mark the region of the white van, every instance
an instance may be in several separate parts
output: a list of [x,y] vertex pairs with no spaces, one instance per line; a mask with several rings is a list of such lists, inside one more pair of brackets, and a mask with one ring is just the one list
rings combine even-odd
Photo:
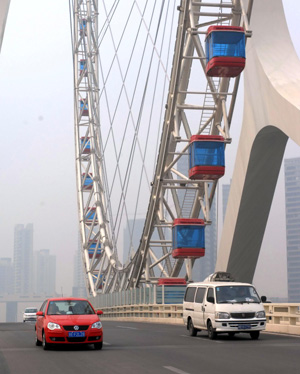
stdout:
[[252,339],[258,339],[261,330],[266,329],[266,320],[264,308],[260,298],[252,284],[234,282],[229,273],[219,272],[211,275],[202,282],[196,283],[190,283],[187,287],[183,304],[183,320],[191,336],[196,336],[197,332],[203,330],[207,330],[210,339],[214,339],[220,333],[228,333],[230,337],[238,333],[249,333]]

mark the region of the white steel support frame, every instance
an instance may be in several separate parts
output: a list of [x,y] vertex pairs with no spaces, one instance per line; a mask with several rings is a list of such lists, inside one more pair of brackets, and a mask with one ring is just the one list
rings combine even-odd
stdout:
[[[116,268],[116,262],[113,252],[113,246],[110,237],[107,214],[108,214],[103,186],[104,182],[101,148],[101,140],[99,110],[98,48],[98,47],[98,0],[73,0],[73,34],[74,84],[75,88],[74,93],[75,140],[79,219],[82,242],[82,250],[84,267],[87,277],[87,290],[95,296],[97,289],[102,288],[104,292],[113,275],[111,271],[112,267]],[[89,186],[84,185],[88,177],[93,183]],[[85,69],[80,69],[81,60],[85,61]],[[85,101],[83,107],[79,106],[81,100]],[[94,211],[92,220],[87,218]]]
[[[230,78],[223,78],[216,80],[205,75],[205,49],[199,35],[206,33],[206,26],[229,21],[231,25],[238,26],[243,25],[246,30],[246,35],[250,37],[249,23],[247,14],[251,13],[252,2],[251,0],[246,14],[239,0],[231,2],[207,2],[183,0],[179,8],[180,12],[170,85],[158,158],[146,220],[140,246],[136,255],[127,284],[127,288],[138,287],[141,282],[150,282],[145,269],[150,268],[154,265],[149,263],[149,251],[156,264],[160,264],[162,276],[171,277],[177,277],[183,264],[183,259],[174,260],[170,270],[167,254],[171,255],[171,241],[166,240],[160,234],[161,258],[154,257],[153,247],[160,244],[152,239],[154,230],[164,226],[171,228],[172,222],[167,222],[167,217],[173,222],[173,218],[182,217],[177,192],[179,190],[194,190],[194,202],[187,218],[198,218],[201,210],[206,224],[210,224],[210,208],[218,181],[192,181],[186,176],[176,170],[176,165],[181,156],[185,154],[188,148],[187,142],[192,134],[222,134],[227,144],[231,142],[229,130],[238,87],[239,78],[235,78],[232,91],[229,93],[230,83]],[[200,60],[207,82],[207,92],[193,92],[189,91],[190,72],[194,63],[199,64]],[[188,122],[186,112],[190,110],[203,112],[210,111],[211,115],[208,121],[193,132]],[[186,280],[192,280],[192,272],[193,260],[186,260]],[[197,105],[188,103],[187,95],[197,96]],[[206,105],[202,95],[209,95],[213,100],[213,105]],[[206,7],[219,7],[222,12],[205,12]],[[182,139],[179,132],[182,124],[186,138]],[[168,190],[171,192],[172,202],[166,200],[166,194]],[[230,110],[226,111],[226,102]],[[154,276],[152,282],[158,281]],[[211,186],[209,194],[208,184]]]
[[[217,181],[192,180],[177,168],[177,163],[182,156],[186,156],[191,135],[200,134],[223,135],[227,144],[231,141],[229,131],[238,87],[239,79],[219,78],[207,77],[205,73],[206,64],[203,37],[209,25],[220,24],[243,25],[250,36],[248,16],[251,12],[252,0],[245,11],[239,0],[228,1],[212,0],[208,3],[199,1],[183,0],[178,8],[179,14],[177,32],[169,90],[154,180],[153,179],[147,214],[140,244],[129,264],[125,268],[119,265],[116,249],[112,242],[113,235],[108,225],[108,211],[104,190],[105,178],[103,171],[99,114],[99,102],[97,25],[97,0],[74,0],[74,37],[75,113],[76,163],[80,224],[83,247],[83,260],[87,277],[88,290],[94,295],[98,292],[108,293],[157,282],[158,277],[178,277],[180,271],[185,262],[187,280],[191,280],[194,260],[173,259],[171,255],[172,250],[171,233],[172,223],[175,218],[198,218],[201,211],[206,224],[210,224],[210,208],[216,187]],[[207,86],[201,91],[195,91],[189,88],[191,71],[195,64],[203,70],[203,78]],[[190,200],[186,207],[184,215],[177,191],[183,192]],[[88,106],[88,116],[84,116],[78,104],[82,98]],[[199,114],[197,125],[190,123],[188,111]],[[87,74],[82,74],[79,70],[80,59],[86,60]],[[93,180],[91,188],[86,188],[82,175],[89,176]],[[90,141],[90,151],[86,152],[86,147],[80,142],[83,136]],[[97,243],[91,259],[88,252],[91,247],[90,243]],[[91,223],[86,217],[92,211],[96,212]],[[101,256],[97,256],[97,250],[101,245]],[[86,19],[86,30],[82,31]],[[217,7],[216,11],[210,10]]]

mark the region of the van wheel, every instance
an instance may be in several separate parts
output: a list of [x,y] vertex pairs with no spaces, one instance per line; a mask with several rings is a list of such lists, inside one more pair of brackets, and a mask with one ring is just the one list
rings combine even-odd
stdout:
[[260,332],[261,331],[253,331],[251,332],[250,333],[251,339],[256,340],[259,338]]
[[216,338],[217,334],[214,330],[212,325],[210,321],[207,324],[208,337],[212,340]]
[[195,336],[197,335],[197,331],[199,330],[195,329],[191,318],[189,321],[188,329],[189,331],[189,335],[191,336]]

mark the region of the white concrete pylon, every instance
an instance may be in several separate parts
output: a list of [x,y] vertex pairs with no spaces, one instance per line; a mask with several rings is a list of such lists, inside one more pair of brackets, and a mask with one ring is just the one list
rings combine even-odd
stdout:
[[245,81],[244,114],[242,129],[236,159],[224,225],[217,258],[216,271],[230,271],[237,280],[251,282],[253,278],[277,181],[288,137],[300,146],[300,63],[291,41],[284,14],[282,0],[260,0],[254,2],[251,19],[252,38],[247,41],[246,66],[244,77]]
[[3,40],[6,23],[8,13],[10,2],[10,0],[1,0],[0,5],[0,52],[1,50]]

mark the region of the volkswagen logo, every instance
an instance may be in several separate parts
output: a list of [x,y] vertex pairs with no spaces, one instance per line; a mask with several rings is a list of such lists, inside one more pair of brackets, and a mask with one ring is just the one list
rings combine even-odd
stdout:
[[242,317],[245,317],[246,316],[245,313],[242,313]]
[[74,330],[78,331],[79,330],[79,326],[75,325],[74,328]]

